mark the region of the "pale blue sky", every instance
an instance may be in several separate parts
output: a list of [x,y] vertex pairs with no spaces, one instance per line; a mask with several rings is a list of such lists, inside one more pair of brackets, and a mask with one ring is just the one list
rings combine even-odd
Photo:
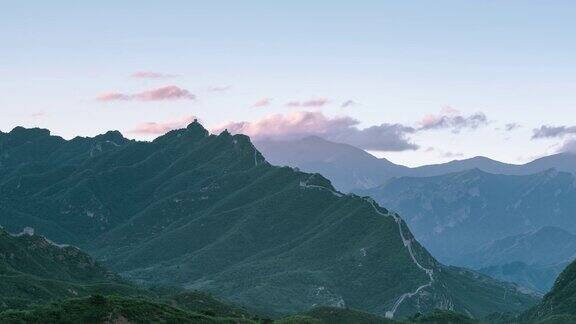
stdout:
[[[271,114],[288,114],[297,111],[318,111],[327,116],[350,116],[360,121],[360,128],[385,123],[400,123],[413,126],[426,115],[439,113],[446,106],[459,110],[464,117],[482,111],[491,122],[475,130],[464,130],[456,135],[448,129],[420,132],[409,137],[422,148],[416,151],[378,153],[396,162],[417,165],[479,155],[483,155],[509,162],[521,162],[556,151],[563,138],[531,140],[532,129],[544,125],[576,125],[576,2],[547,0],[440,1],[134,1],[0,1],[0,130],[7,131],[17,125],[45,127],[67,138],[77,135],[94,135],[109,129],[121,129],[128,137],[151,138],[128,132],[142,122],[162,122],[190,115],[199,116],[208,128],[230,121],[254,121]],[[175,85],[197,95],[197,100],[150,102],[129,101],[101,102],[95,98],[105,92],[136,93],[166,85]],[[327,98],[331,102],[321,108],[285,107],[287,101]],[[149,71],[177,75],[167,79],[136,79],[129,76],[136,71]],[[271,106],[255,108],[251,104],[264,97],[273,98]],[[511,132],[496,130],[508,123],[517,123],[523,126]],[[346,100],[353,100],[360,105],[344,108],[339,105]],[[209,88],[231,86],[227,92],[213,92]]]

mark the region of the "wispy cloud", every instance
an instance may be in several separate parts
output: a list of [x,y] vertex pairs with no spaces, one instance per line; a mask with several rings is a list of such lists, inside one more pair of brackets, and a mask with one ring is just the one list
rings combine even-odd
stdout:
[[191,100],[195,100],[196,96],[190,93],[188,90],[180,88],[176,86],[167,86],[159,88],[150,90],[139,93],[135,95],[136,99],[144,101],[151,101],[174,100],[182,99]]
[[270,105],[273,99],[265,97],[267,98],[262,98],[258,100],[253,104],[252,103],[251,107],[259,108],[257,107],[265,107]]
[[563,137],[568,135],[572,135],[576,134],[576,126],[551,126],[545,125],[535,129],[533,131],[532,139],[550,138],[554,138]]
[[395,151],[414,150],[419,147],[408,139],[407,135],[416,131],[414,128],[398,124],[383,124],[362,129],[358,128],[359,121],[348,116],[336,117],[328,117],[320,112],[299,111],[286,114],[274,114],[252,122],[230,122],[213,129],[213,132],[220,132],[225,129],[233,133],[243,133],[257,140],[283,140],[296,139],[314,135],[321,136],[329,140],[353,145],[367,150],[384,151]]
[[444,158],[456,158],[463,157],[463,153],[459,152],[458,152],[443,151],[439,152],[440,156]]
[[211,92],[226,92],[232,89],[232,86],[228,85],[224,86],[213,86],[208,89]]
[[346,108],[355,106],[359,105],[358,103],[353,100],[348,100],[344,101],[341,105],[341,108]]
[[108,93],[104,93],[97,96],[97,100],[106,102],[111,101],[124,101],[131,100],[132,96],[131,95],[115,92],[106,92]]
[[187,116],[184,116],[180,118],[172,120],[161,122],[148,122],[139,124],[129,132],[136,134],[145,135],[161,135],[173,130],[177,129],[184,128],[189,124],[193,122],[198,117],[191,115]]
[[134,94],[128,94],[116,92],[110,92],[102,94],[97,97],[97,100],[106,102],[115,101],[126,101],[130,100],[147,101],[159,101],[182,100],[195,100],[196,96],[185,89],[172,85],[149,90]]
[[35,112],[30,115],[31,117],[35,119],[39,119],[43,118],[47,116],[47,113],[43,111],[37,111],[39,112]]
[[426,115],[419,123],[419,130],[449,129],[453,132],[457,133],[464,129],[471,129],[473,130],[488,124],[488,119],[484,113],[480,112],[467,116],[463,116],[459,111],[450,107],[447,107],[442,110],[440,114],[434,115]]
[[509,123],[504,126],[504,130],[509,132],[517,129],[521,127],[521,125],[517,123]]
[[301,101],[291,101],[287,103],[286,102],[286,106],[293,107],[303,107],[307,108],[314,107],[322,107],[326,105],[331,101],[326,98],[314,98],[316,99],[312,99]]
[[176,75],[156,72],[146,71],[138,71],[131,74],[132,79],[133,78],[146,79],[154,79],[171,78],[176,77]]

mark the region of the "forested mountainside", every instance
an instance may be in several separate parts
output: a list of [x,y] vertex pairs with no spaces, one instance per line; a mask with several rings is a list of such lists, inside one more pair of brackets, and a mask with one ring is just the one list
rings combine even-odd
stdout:
[[551,291],[545,295],[542,301],[535,307],[521,315],[519,319],[519,323],[526,322],[559,323],[576,323],[576,262],[572,262],[560,275],[557,279]]
[[[464,269],[442,266],[414,238],[400,216],[376,205],[371,199],[339,193],[323,176],[270,165],[245,136],[228,134],[211,135],[196,121],[185,129],[173,131],[150,142],[127,141],[114,131],[96,138],[65,141],[42,130],[19,129],[0,135],[0,223],[14,233],[28,226],[56,242],[78,245],[125,277],[144,284],[174,284],[182,287],[204,290],[239,304],[250,305],[268,314],[287,314],[299,312],[321,305],[353,308],[391,317],[431,311],[436,308],[451,309],[478,317],[497,311],[519,311],[534,303],[536,299],[519,288]],[[58,152],[56,160],[49,157],[53,152]]]
[[141,288],[122,280],[115,274],[75,247],[57,245],[45,238],[34,234],[28,228],[26,232],[16,235],[0,230],[0,323],[108,323],[112,322],[133,323],[162,322],[195,323],[322,323],[330,324],[339,323],[408,323],[429,322],[428,319],[451,319],[455,316],[466,317],[448,312],[440,313],[436,311],[427,316],[420,316],[399,322],[352,309],[325,307],[314,308],[303,313],[273,320],[256,314],[242,308],[216,300],[207,293],[159,286],[148,289]]
[[200,323],[263,323],[294,324],[311,323],[320,324],[357,323],[361,324],[388,323],[459,323],[572,323],[576,318],[574,311],[574,263],[567,268],[557,280],[553,290],[538,305],[519,315],[508,313],[494,313],[477,319],[450,311],[435,310],[426,315],[418,313],[398,321],[348,308],[316,307],[302,313],[273,320],[232,305],[221,302],[202,292],[181,290],[168,287],[158,287],[151,289],[138,288],[121,280],[113,273],[76,248],[57,245],[43,237],[34,234],[29,230],[18,235],[10,234],[2,230],[0,234],[1,280],[0,291],[1,301],[0,323],[108,323],[113,322],[132,323],[155,322]]
[[15,235],[11,234],[0,228],[0,311],[12,308],[23,308],[35,303],[41,303],[56,299],[83,296],[96,293],[120,293],[128,295],[138,293],[138,289],[127,283],[118,276],[105,268],[77,248],[69,246],[58,246],[43,237],[26,233]]

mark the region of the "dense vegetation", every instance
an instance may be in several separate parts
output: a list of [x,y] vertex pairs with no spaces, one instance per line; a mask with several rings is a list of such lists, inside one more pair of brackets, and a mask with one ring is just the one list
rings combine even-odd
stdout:
[[[549,323],[566,324],[573,323],[576,319],[572,309],[564,310],[568,313],[551,314],[535,316],[534,311],[519,316],[512,314],[493,314],[480,319],[473,319],[467,316],[450,311],[435,310],[428,314],[417,314],[402,320],[392,320],[355,310],[325,307],[316,308],[304,313],[273,320],[253,315],[232,313],[228,310],[210,307],[213,301],[221,306],[226,305],[211,299],[201,299],[196,302],[206,304],[200,309],[188,308],[184,305],[175,306],[161,301],[142,297],[130,297],[94,295],[88,297],[62,300],[21,310],[9,310],[0,312],[0,323],[7,323],[234,323],[287,324],[345,324],[349,323],[360,324],[414,324],[419,323],[442,324],[544,324]],[[194,293],[190,298],[199,298]]]
[[143,298],[95,295],[90,297],[78,299],[71,299],[35,307],[29,310],[7,311],[0,313],[0,323],[7,323],[97,323],[255,323],[254,321],[237,317],[233,318],[220,316],[216,313],[198,313],[151,301]]
[[538,305],[521,317],[521,319],[528,320],[537,320],[551,323],[555,321],[570,319],[574,322],[576,322],[576,261],[570,264],[560,275],[556,281],[553,288],[543,299]]
[[[78,245],[125,277],[146,285],[172,285],[206,291],[226,300],[245,305],[274,317],[306,311],[315,306],[348,307],[382,315],[392,310],[395,317],[419,312],[426,313],[436,308],[453,309],[478,317],[497,311],[521,311],[536,302],[535,298],[514,287],[462,269],[443,266],[415,241],[407,227],[398,216],[378,207],[370,199],[338,193],[324,177],[268,164],[246,136],[223,133],[217,136],[211,135],[196,121],[184,129],[173,131],[149,143],[124,140],[119,133],[113,132],[93,138],[78,138],[68,141],[50,135],[47,131],[18,128],[7,134],[0,134],[0,223],[14,233],[29,225],[55,242]],[[400,299],[397,309],[392,306]]]
[[[438,323],[446,324],[479,323],[467,317],[451,312],[435,311],[428,315],[417,315],[407,319],[399,321],[387,319],[355,310],[325,307],[313,309],[305,313],[275,320],[263,318],[256,316],[248,316],[232,313],[225,309],[221,312],[211,308],[198,309],[179,306],[174,306],[140,297],[129,297],[94,295],[89,297],[64,300],[30,308],[26,310],[12,310],[0,312],[0,323],[7,323],[123,323],[216,323],[307,324],[389,324]],[[197,299],[199,295],[191,295],[190,299]]]
[[128,283],[96,262],[92,258],[75,247],[55,245],[43,237],[25,234],[17,236],[11,235],[0,228],[0,310],[12,308],[24,308],[33,303],[41,303],[51,300],[69,297],[86,296],[95,293],[119,293],[127,295],[140,294],[141,290]]

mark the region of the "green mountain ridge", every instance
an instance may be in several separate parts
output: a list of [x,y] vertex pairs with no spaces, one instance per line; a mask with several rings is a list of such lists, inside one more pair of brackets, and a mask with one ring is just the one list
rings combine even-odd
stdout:
[[43,237],[28,234],[12,235],[0,228],[0,310],[26,307],[33,303],[41,303],[55,299],[84,296],[94,293],[109,293],[116,292],[130,295],[137,293],[138,289],[127,283],[118,276],[111,272],[78,249],[70,246],[58,246]]
[[558,277],[551,291],[545,295],[542,301],[532,309],[525,313],[520,318],[521,321],[533,321],[552,322],[556,321],[559,323],[565,323],[576,322],[576,262],[572,262]]
[[[131,287],[127,284],[114,286],[118,280],[117,276],[76,248],[56,245],[43,237],[34,234],[30,231],[16,235],[0,230],[1,285],[0,283],[0,323],[7,323],[138,323],[159,322],[188,323],[351,323],[397,323],[397,322],[363,312],[350,309],[322,307],[313,309],[304,313],[273,321],[253,314],[246,310],[217,300],[208,294],[196,291],[185,291],[167,287],[158,287],[148,290]],[[18,294],[11,286],[11,276],[23,279],[23,274],[17,269],[27,269],[30,274],[25,274],[26,278],[17,283],[21,292],[35,292],[39,289],[48,294],[31,294],[20,296],[20,304],[6,304]],[[94,283],[111,282],[107,290]],[[38,282],[52,284],[40,287]],[[114,293],[107,296],[99,293]]]
[[[219,323],[272,323],[272,321],[254,315],[245,310],[216,300],[206,293],[190,291],[182,291],[159,287],[148,291],[132,287],[131,291],[124,287],[121,289],[97,290],[87,291],[93,296],[81,298],[70,298],[71,295],[78,296],[78,292],[68,291],[68,294],[47,296],[25,296],[29,299],[27,304],[18,305],[19,310],[6,310],[6,303],[3,299],[4,311],[0,308],[0,323],[67,323],[90,322],[98,323],[119,322],[133,323],[146,322]],[[0,230],[0,266],[3,285],[0,285],[0,296],[9,296],[15,293],[5,286],[10,276],[23,274],[17,269],[27,269],[29,273],[25,281],[20,282],[20,287],[27,291],[33,291],[39,279],[47,281],[54,277],[54,286],[41,287],[47,291],[58,292],[58,286],[83,292],[79,287],[90,287],[91,283],[107,281],[115,283],[120,282],[117,276],[76,248],[67,246],[56,245],[43,237],[35,235],[29,230],[17,235]],[[574,313],[576,261],[559,276],[553,289],[540,304],[518,316],[511,314],[492,314],[483,318],[475,319],[457,313],[435,310],[426,315],[417,314],[401,321],[395,321],[353,309],[326,307],[318,307],[302,313],[273,321],[275,323],[475,323],[570,323],[576,318]],[[30,307],[30,302],[43,303],[51,299],[59,300],[54,302]],[[111,296],[94,295],[95,292],[116,294]],[[140,294],[131,298],[129,294]],[[470,272],[472,276],[477,274]]]
[[[106,138],[88,139],[80,153],[66,141],[52,140],[48,132],[17,129],[18,141],[12,140],[12,132],[0,136],[0,222],[13,232],[28,226],[56,241],[80,246],[123,276],[142,284],[166,284],[206,291],[233,303],[253,306],[258,311],[274,315],[294,314],[318,306],[350,307],[376,314],[398,317],[439,308],[456,310],[478,317],[497,311],[519,311],[533,304],[537,299],[513,285],[502,283],[471,271],[441,265],[415,240],[406,225],[399,216],[375,205],[368,198],[338,193],[328,180],[317,174],[307,174],[290,168],[270,166],[246,136],[229,134],[211,135],[196,121],[184,129],[173,131],[150,142],[118,140],[111,145]],[[50,150],[68,157],[61,163],[54,163],[36,152],[47,142],[54,143]],[[94,147],[107,143],[106,149],[94,151]]]

